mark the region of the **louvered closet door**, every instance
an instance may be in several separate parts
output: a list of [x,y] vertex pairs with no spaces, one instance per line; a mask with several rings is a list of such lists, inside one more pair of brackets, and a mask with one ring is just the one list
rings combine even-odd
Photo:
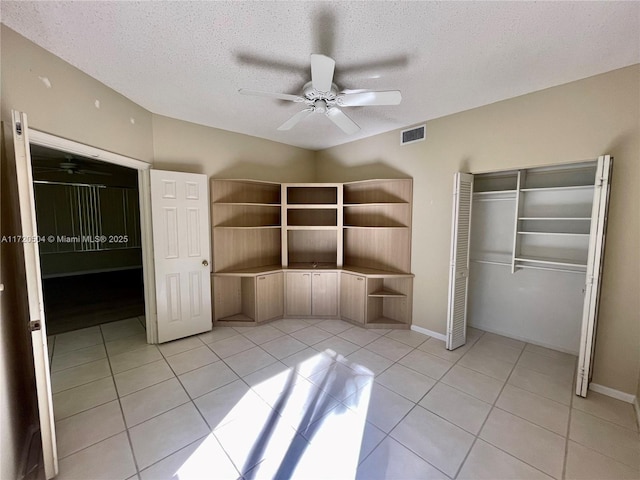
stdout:
[[591,220],[584,304],[576,387],[576,394],[585,398],[592,375],[592,369],[601,284],[602,265],[604,256],[605,237],[610,189],[610,182],[613,159],[609,154],[598,158]]
[[457,172],[454,178],[454,193],[452,223],[452,241],[450,263],[450,276],[449,283],[447,329],[446,348],[450,350],[456,349],[466,343],[467,294],[469,271],[469,256],[471,213],[471,203],[473,187],[473,175]]

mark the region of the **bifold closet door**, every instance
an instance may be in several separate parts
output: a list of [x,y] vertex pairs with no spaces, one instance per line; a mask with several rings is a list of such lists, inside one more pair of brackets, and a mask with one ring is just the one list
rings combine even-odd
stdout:
[[457,172],[454,178],[454,193],[452,223],[452,239],[450,263],[450,272],[448,298],[448,306],[446,347],[449,351],[466,344],[467,302],[467,297],[469,273],[469,257],[471,214],[471,204],[473,188],[473,175]]
[[576,394],[585,397],[587,392],[592,373],[593,359],[601,283],[602,264],[604,255],[605,237],[610,188],[610,182],[613,159],[609,154],[598,158],[596,174],[589,241],[584,304],[579,357],[577,375]]

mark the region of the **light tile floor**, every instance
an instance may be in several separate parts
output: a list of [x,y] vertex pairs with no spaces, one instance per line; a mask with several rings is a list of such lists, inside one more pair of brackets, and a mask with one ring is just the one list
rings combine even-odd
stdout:
[[216,328],[211,332],[157,346],[147,345],[141,319],[134,318],[49,338],[61,479],[235,479],[239,478],[362,479],[633,479],[640,478],[640,439],[632,405],[590,391],[588,400],[573,396],[576,357],[470,328],[467,345],[449,353],[441,341],[410,331],[366,330],[338,320],[281,320],[255,328]]

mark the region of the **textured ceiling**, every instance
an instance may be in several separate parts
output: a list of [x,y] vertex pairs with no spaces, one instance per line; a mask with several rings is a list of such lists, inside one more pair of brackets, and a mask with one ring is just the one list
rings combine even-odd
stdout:
[[[166,116],[316,150],[321,149],[601,73],[640,62],[640,2],[289,2],[189,2],[117,2],[1,1],[1,22],[152,112]],[[343,109],[363,130],[349,137],[320,114],[310,115],[289,132],[277,131],[277,127],[302,108],[301,104],[237,94],[239,88],[298,94],[310,78],[309,54],[321,53],[336,59],[335,81],[340,89],[402,90],[403,101],[400,106],[352,107]]]

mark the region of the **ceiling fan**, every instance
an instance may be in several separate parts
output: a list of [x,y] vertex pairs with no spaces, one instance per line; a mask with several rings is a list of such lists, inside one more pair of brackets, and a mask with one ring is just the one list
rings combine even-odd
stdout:
[[[65,172],[71,175],[83,174],[96,175],[110,176],[110,173],[82,168],[80,164],[71,156],[66,156],[64,161],[60,162],[57,167],[42,166],[34,165],[34,170],[41,172],[54,172],[63,173]],[[34,159],[38,159],[40,157],[35,156]]]
[[311,54],[311,81],[305,84],[301,95],[296,95],[240,89],[239,94],[268,97],[291,101],[304,104],[308,107],[296,114],[280,126],[278,130],[289,130],[310,114],[314,113],[323,114],[347,134],[353,134],[361,128],[338,107],[389,105],[397,105],[402,101],[401,92],[397,90],[389,91],[358,91],[354,92],[340,91],[333,81],[335,62],[332,58],[319,54]]

